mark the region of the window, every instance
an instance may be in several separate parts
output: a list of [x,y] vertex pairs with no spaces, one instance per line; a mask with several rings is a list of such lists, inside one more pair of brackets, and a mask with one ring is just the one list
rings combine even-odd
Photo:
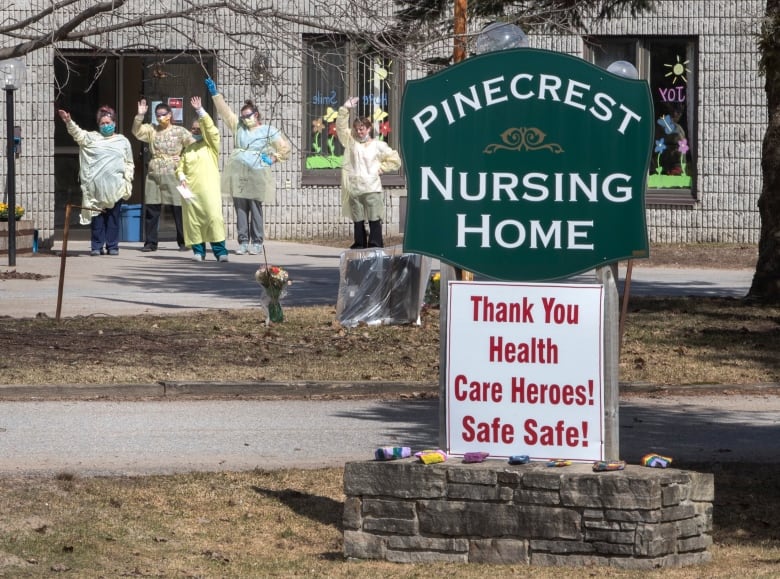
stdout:
[[696,178],[695,83],[696,44],[692,39],[675,37],[652,38],[600,37],[589,39],[587,43],[590,60],[597,65],[605,68],[614,61],[625,60],[636,65],[640,78],[646,79],[650,86],[655,112],[655,138],[648,176],[646,202],[650,204],[667,204],[690,205],[696,202],[695,182]]
[[[303,135],[303,184],[336,184],[340,182],[340,172],[343,150],[337,139],[335,124],[338,109],[349,96],[357,96],[359,100],[355,113],[373,120],[375,138],[385,140],[393,148],[398,149],[398,137],[396,129],[400,112],[401,80],[397,71],[401,69],[390,59],[374,52],[362,49],[354,43],[340,37],[317,35],[304,36],[305,49],[303,82],[304,86]],[[403,185],[400,173],[383,175],[383,182],[388,185]]]

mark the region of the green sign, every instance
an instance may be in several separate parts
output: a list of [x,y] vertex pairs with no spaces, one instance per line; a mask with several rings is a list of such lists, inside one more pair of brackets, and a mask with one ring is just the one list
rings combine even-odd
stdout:
[[475,56],[432,76],[407,83],[402,102],[402,148],[408,184],[408,210],[403,250],[425,254],[490,278],[511,281],[541,281],[565,277],[619,260],[648,256],[644,193],[653,139],[653,107],[647,82],[622,78],[570,55],[534,49],[516,49]]

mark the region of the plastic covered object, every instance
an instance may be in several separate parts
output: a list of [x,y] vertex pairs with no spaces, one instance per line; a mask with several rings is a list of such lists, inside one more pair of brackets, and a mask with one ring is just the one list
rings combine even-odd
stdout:
[[420,313],[431,268],[431,257],[403,252],[402,245],[386,248],[377,248],[350,250],[343,252],[340,259],[340,280],[336,311],[337,321],[345,327],[354,327],[361,323],[372,325],[420,323]]

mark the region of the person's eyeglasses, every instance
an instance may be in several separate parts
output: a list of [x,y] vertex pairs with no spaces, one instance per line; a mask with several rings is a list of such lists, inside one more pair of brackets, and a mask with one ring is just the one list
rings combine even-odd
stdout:
[[200,128],[192,128],[191,131],[191,133],[196,134],[200,134],[201,132]]
[[253,112],[248,112],[250,113],[242,114],[241,117],[243,119],[247,119],[251,118],[256,114]]
[[167,112],[159,112],[161,113],[156,113],[156,118],[162,118],[167,116],[171,113]]

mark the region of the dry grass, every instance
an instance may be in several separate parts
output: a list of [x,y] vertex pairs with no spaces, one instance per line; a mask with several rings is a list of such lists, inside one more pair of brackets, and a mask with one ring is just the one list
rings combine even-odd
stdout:
[[70,577],[303,577],[461,577],[468,578],[521,576],[538,578],[633,577],[691,578],[696,577],[777,577],[780,571],[779,467],[762,465],[724,465],[716,474],[713,563],[705,566],[654,572],[623,572],[604,568],[562,569],[531,568],[520,565],[493,566],[477,565],[431,564],[420,566],[344,560],[341,522],[343,509],[342,469],[263,471],[126,478],[78,478],[64,474],[52,479],[0,479],[0,577],[49,577],[61,574]]
[[[191,315],[69,318],[59,323],[51,319],[0,319],[0,384],[152,384],[168,381],[212,381],[216,375],[221,382],[295,382],[300,381],[438,383],[440,334],[437,309],[424,309],[421,325],[343,327],[336,322],[333,307],[286,308],[286,322],[265,328],[260,311],[216,311]],[[780,307],[759,306],[734,299],[692,298],[632,298],[626,322],[620,369],[620,381],[654,384],[746,384],[780,382]]]
[[642,382],[659,385],[682,384],[743,384],[780,382],[780,307],[756,306],[741,300],[726,298],[632,298],[627,316],[621,353],[620,380],[626,382]]

